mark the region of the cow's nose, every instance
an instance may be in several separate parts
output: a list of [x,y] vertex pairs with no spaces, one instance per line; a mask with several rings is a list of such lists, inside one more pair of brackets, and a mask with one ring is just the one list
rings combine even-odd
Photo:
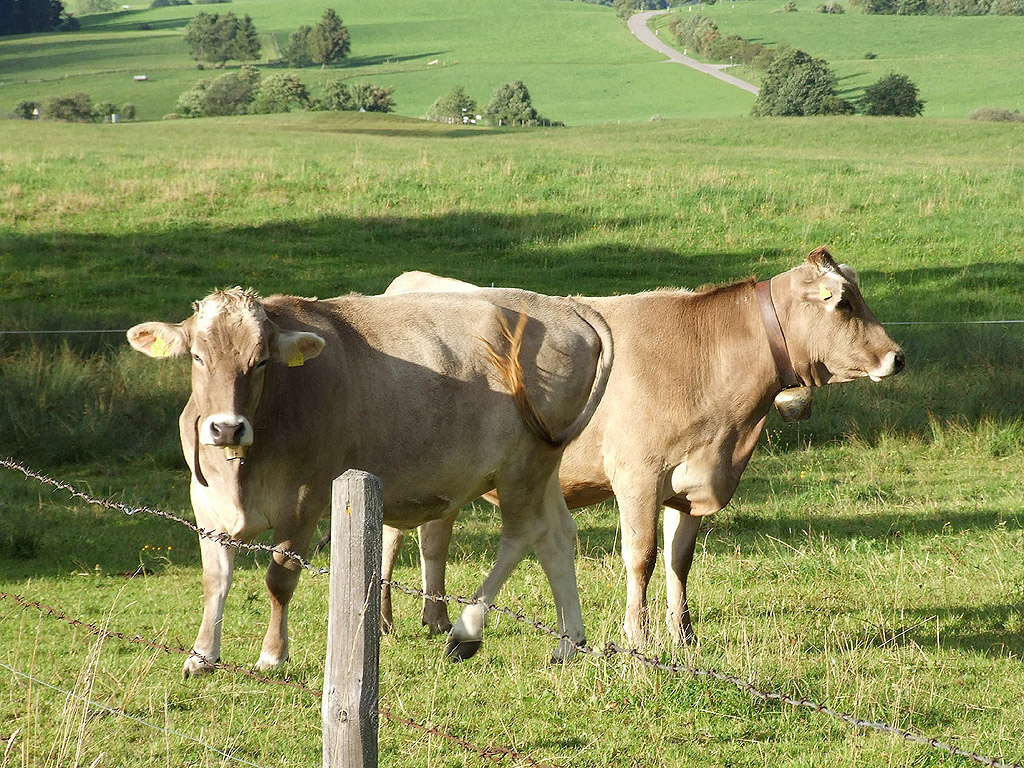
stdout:
[[893,364],[893,374],[898,373],[904,369],[906,363],[905,352],[901,349],[895,352]]
[[245,423],[222,423],[214,422],[210,424],[210,432],[213,439],[213,444],[217,446],[236,446],[240,444],[245,430]]

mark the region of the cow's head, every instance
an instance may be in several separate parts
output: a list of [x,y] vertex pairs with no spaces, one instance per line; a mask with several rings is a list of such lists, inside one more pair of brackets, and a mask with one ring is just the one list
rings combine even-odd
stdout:
[[773,298],[792,362],[798,376],[808,385],[821,385],[868,377],[875,381],[899,373],[905,365],[904,352],[888,335],[868,306],[861,293],[856,272],[845,265],[838,265],[825,247],[820,247],[811,252],[803,264],[772,279],[771,286]]
[[239,288],[215,292],[192,306],[195,314],[180,324],[152,322],[137,325],[128,330],[128,340],[135,349],[155,358],[174,357],[189,353],[192,357],[192,399],[199,413],[198,444],[225,448],[229,458],[239,458],[254,441],[253,418],[263,392],[269,362],[278,361],[290,366],[297,366],[318,355],[324,346],[324,339],[313,333],[282,330],[269,319],[258,294]]

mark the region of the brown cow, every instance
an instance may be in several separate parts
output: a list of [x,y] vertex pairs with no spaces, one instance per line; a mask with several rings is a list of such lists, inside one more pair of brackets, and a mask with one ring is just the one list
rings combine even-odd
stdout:
[[[560,630],[572,641],[583,642],[584,632],[574,569],[575,525],[557,485],[557,471],[564,444],[578,435],[594,412],[608,380],[612,353],[608,327],[596,312],[572,301],[512,290],[497,293],[512,311],[480,297],[453,304],[449,295],[351,296],[322,301],[285,296],[262,299],[252,292],[234,289],[215,293],[194,305],[195,314],[180,324],[145,323],[128,330],[131,346],[153,357],[192,354],[192,394],[179,419],[182,448],[192,474],[190,492],[197,523],[248,542],[272,527],[276,546],[305,555],[317,521],[329,511],[332,479],[353,467],[373,473],[382,480],[385,522],[409,528],[444,516],[494,488],[502,495],[502,537],[495,566],[451,633],[448,652],[456,658],[469,658],[480,646],[486,606],[532,545],[552,586]],[[201,537],[205,606],[194,651],[209,660],[219,659],[224,604],[231,582],[235,550]],[[295,561],[274,554],[266,579],[273,609],[257,667],[274,668],[288,660],[287,608],[300,574]],[[184,676],[213,671],[207,660],[193,656],[185,662]],[[568,658],[576,647],[563,638],[554,659]]]
[[[567,447],[559,473],[563,492],[570,509],[596,503],[615,495],[619,506],[627,577],[626,636],[637,645],[649,641],[647,589],[656,561],[659,508],[665,506],[664,525],[668,629],[675,640],[694,638],[685,590],[701,518],[722,509],[731,500],[776,397],[788,385],[818,386],[866,377],[876,381],[899,372],[905,365],[904,353],[888,336],[861,296],[855,271],[837,264],[825,248],[818,248],[799,266],[760,284],[751,280],[700,291],[664,290],[627,296],[579,299],[600,312],[611,326],[616,345],[616,361],[606,395],[582,436]],[[424,526],[419,533],[426,591],[444,593],[444,564],[454,516]],[[407,273],[394,280],[388,292],[419,290],[473,290],[470,284],[425,273]],[[426,600],[422,620],[435,632],[449,626],[445,605]],[[386,529],[383,573],[390,574],[403,533]],[[390,604],[385,602],[383,620],[390,624]]]

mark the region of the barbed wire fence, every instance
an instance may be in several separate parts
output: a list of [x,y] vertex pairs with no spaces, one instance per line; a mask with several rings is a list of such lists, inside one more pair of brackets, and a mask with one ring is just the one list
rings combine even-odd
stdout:
[[[557,639],[569,641],[581,654],[604,660],[621,655],[651,669],[672,675],[715,680],[734,687],[763,702],[789,706],[829,716],[855,729],[876,731],[909,743],[926,747],[993,768],[1024,768],[1022,764],[1002,761],[884,722],[863,719],[811,699],[763,689],[753,682],[715,669],[666,662],[610,641],[600,648],[577,643],[557,630],[518,611],[492,604],[485,606],[487,611],[503,616]],[[328,574],[331,569],[316,567],[298,553],[263,544],[242,542],[222,532],[203,529],[192,522],[179,516],[146,506],[134,506],[88,494],[69,483],[51,478],[11,458],[0,458],[0,466],[90,504],[127,515],[147,514],[185,526],[200,536],[240,550],[276,553],[292,560],[302,569],[316,576]],[[98,636],[144,646],[165,652],[194,656],[216,669],[249,677],[261,683],[291,687],[320,698],[324,692],[288,678],[280,679],[259,674],[250,668],[211,660],[183,646],[174,646],[122,632],[112,632],[87,621],[71,617],[58,609],[13,593],[0,592],[0,602],[9,601],[26,610],[34,609],[46,616]],[[536,768],[558,768],[511,749],[492,746],[481,746],[440,729],[396,714],[390,708],[381,708],[380,713],[385,719],[444,739],[488,760],[500,761],[506,758]],[[463,596],[433,595],[393,580],[382,579],[380,583],[409,596],[461,606],[476,604],[476,600]],[[0,665],[16,675],[27,675],[4,664]],[[212,745],[203,744],[216,752],[231,757]],[[95,704],[116,714],[128,714]],[[61,690],[40,680],[43,685]]]

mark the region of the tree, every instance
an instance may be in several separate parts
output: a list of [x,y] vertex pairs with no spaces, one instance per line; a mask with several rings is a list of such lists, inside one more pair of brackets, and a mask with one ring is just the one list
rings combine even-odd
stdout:
[[232,51],[231,59],[241,61],[258,60],[261,55],[262,47],[257,30],[250,16],[246,13],[237,24],[231,45]]
[[215,116],[245,114],[248,110],[256,89],[260,81],[259,71],[251,65],[245,65],[237,72],[226,73],[212,80],[206,79],[195,82],[191,89],[178,97],[176,108],[176,112],[185,117]]
[[530,95],[524,83],[520,80],[502,83],[494,92],[484,111],[484,116],[491,122],[499,126],[504,125],[526,124],[538,120],[538,115],[532,105]]
[[356,109],[352,93],[347,84],[340,80],[331,80],[324,84],[322,96],[315,105],[319,109],[333,111],[343,111]]
[[215,26],[218,16],[204,11],[195,15],[187,24],[184,31],[184,40],[192,58],[200,62],[213,61],[213,53],[217,44],[215,33]]
[[50,119],[71,122],[91,122],[93,118],[92,102],[90,96],[84,93],[78,93],[70,95],[54,97],[46,102],[43,112],[44,116]]
[[308,36],[308,43],[310,56],[313,63],[320,64],[324,69],[329,64],[333,64],[340,61],[348,55],[350,50],[350,38],[349,31],[333,9],[327,9],[322,17],[312,29]]
[[790,49],[779,53],[767,69],[752,114],[760,116],[794,116],[840,114],[852,114],[854,110],[852,105],[838,96],[836,88],[836,77],[825,60],[813,57],[799,49]]
[[306,87],[295,75],[282,73],[272,75],[261,80],[256,89],[250,111],[254,113],[274,113],[289,112],[293,104],[303,108],[311,106],[312,100]]
[[214,62],[222,64],[229,60],[253,60],[260,58],[261,48],[258,33],[248,14],[241,20],[231,12],[223,14],[213,14],[201,12],[193,17],[186,26],[184,38],[193,59],[202,62]]
[[51,31],[71,21],[71,17],[67,13],[61,0],[0,0],[0,36],[8,35]]
[[92,109],[93,119],[100,122],[106,122],[111,120],[111,116],[118,113],[118,108],[114,103],[107,101],[95,103]]
[[457,86],[450,93],[437,99],[428,111],[427,119],[439,122],[446,122],[451,124],[467,122],[467,118],[474,121],[477,110],[477,102],[467,95],[461,86]]
[[309,35],[313,28],[308,25],[302,25],[290,34],[287,44],[282,53],[292,66],[300,67],[307,66],[313,63],[310,55],[309,42]]
[[924,102],[918,98],[918,88],[907,76],[893,72],[867,87],[859,103],[862,112],[866,115],[878,116],[883,115],[912,117],[922,115]]
[[394,100],[392,96],[393,88],[386,88],[369,83],[357,83],[352,88],[353,109],[360,111],[389,113],[394,107]]

